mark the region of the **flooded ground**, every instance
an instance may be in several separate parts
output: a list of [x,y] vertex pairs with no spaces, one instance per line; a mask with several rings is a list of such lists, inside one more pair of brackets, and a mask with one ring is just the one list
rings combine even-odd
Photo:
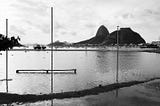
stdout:
[[[77,69],[77,74],[54,74],[54,92],[56,93],[60,92],[75,91],[92,88],[99,85],[99,84],[104,85],[115,83],[116,63],[116,52],[112,51],[107,52],[97,51],[54,51],[54,69]],[[116,92],[114,91],[103,93],[97,95],[87,96],[79,98],[67,99],[60,100],[56,99],[52,101],[43,101],[34,103],[30,103],[20,104],[18,105],[29,106],[36,106],[34,105],[41,106],[47,105],[49,106],[53,103],[54,106],[115,106],[135,106],[139,105],[139,106],[143,105],[150,106],[160,106],[160,80],[156,80],[147,83],[141,84],[126,88],[118,89],[118,97],[116,97]],[[9,93],[28,94],[43,94],[50,93],[50,74],[16,74],[16,69],[50,69],[50,51],[32,51],[28,52],[20,51],[9,51],[9,79],[13,79],[9,83]],[[126,52],[122,51],[124,52],[120,52],[119,59],[119,82],[138,80],[142,80],[146,79],[160,76],[160,54],[143,52]],[[5,52],[1,52],[0,59],[0,79],[5,79]],[[1,80],[0,85],[0,92],[6,92],[6,82]]]

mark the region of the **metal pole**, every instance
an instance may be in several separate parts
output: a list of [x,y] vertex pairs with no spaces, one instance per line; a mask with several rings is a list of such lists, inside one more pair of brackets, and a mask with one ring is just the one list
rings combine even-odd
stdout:
[[[117,26],[117,64],[116,77],[116,83],[120,82],[118,81],[119,69],[119,37],[118,33],[119,29],[119,26]],[[118,88],[116,91],[116,97],[118,97]]]
[[[8,47],[6,50],[6,91],[8,94]],[[6,37],[8,37],[8,19],[6,19]]]
[[51,93],[53,93],[53,45],[52,47],[53,41],[53,7],[51,7]]
[[118,79],[119,69],[119,37],[118,33],[119,29],[119,26],[117,26],[117,66],[116,79],[116,83],[118,83]]

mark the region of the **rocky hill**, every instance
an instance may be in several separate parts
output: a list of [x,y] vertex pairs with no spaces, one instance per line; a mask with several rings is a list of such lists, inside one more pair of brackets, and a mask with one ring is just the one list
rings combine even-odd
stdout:
[[[90,39],[79,42],[77,43],[73,43],[76,44],[101,44],[105,45],[116,44],[117,42],[117,31],[113,31],[113,32],[109,34],[109,32],[107,28],[103,25],[101,25],[98,30],[95,37],[90,38]],[[119,44],[137,44],[146,43],[144,39],[141,36],[141,35],[136,32],[135,32],[130,28],[120,28],[119,32],[118,30],[119,40]]]
[[[140,33],[139,35],[136,31],[135,33],[131,28],[121,28],[118,32],[119,44],[137,44],[146,43],[144,39],[140,36]],[[103,44],[107,45],[112,44],[116,44],[117,42],[117,31],[112,32],[104,41]]]
[[87,40],[76,43],[74,44],[99,44],[103,43],[105,39],[106,39],[109,34],[109,32],[107,28],[103,25],[101,25],[98,30],[96,34],[97,35]]

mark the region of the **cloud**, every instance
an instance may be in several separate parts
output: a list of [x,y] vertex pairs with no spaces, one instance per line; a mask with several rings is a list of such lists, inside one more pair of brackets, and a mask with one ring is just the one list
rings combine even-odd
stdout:
[[56,30],[63,29],[65,29],[64,25],[58,22],[55,22],[55,26],[54,26]]
[[76,36],[78,34],[75,32],[71,32],[72,37],[73,36]]
[[[36,1],[30,0],[14,0],[14,2],[9,2],[9,3],[8,7],[10,8],[10,12],[8,18],[10,23],[9,24],[11,29],[11,33],[14,34],[18,33],[22,35],[23,37],[21,38],[25,38],[24,43],[33,42],[38,42],[47,43],[49,38],[49,37],[45,39],[46,35],[49,35],[50,31],[50,7],[48,1],[49,0],[42,1],[44,0],[34,0]],[[30,41],[31,35],[33,39],[31,40]],[[37,39],[38,38],[40,39]]]
[[33,28],[42,32],[43,33],[49,34],[50,32],[50,27],[49,23],[37,23],[31,20],[27,20],[24,22]]
[[86,29],[87,28],[91,29],[89,28],[95,28],[97,26],[95,24],[91,23],[86,23],[85,27],[86,25]]
[[16,8],[17,9],[17,13],[19,13],[19,15],[27,16],[28,15],[32,17],[33,16],[43,16],[47,15],[47,11],[49,7],[46,3],[39,0],[38,1],[37,3],[37,1],[29,0],[17,0],[17,2],[12,4],[11,3],[11,7]]
[[[10,26],[10,31],[12,32],[16,32],[16,34],[21,35],[26,35],[26,31],[21,27],[19,27],[19,28],[13,25]],[[12,36],[14,36],[13,34]]]
[[125,19],[135,18],[134,17],[132,13],[131,13],[126,13],[121,16]]
[[[160,0],[121,0],[59,0],[55,1],[47,0],[2,0],[0,7],[0,15],[4,17],[8,17],[10,23],[11,31],[14,33],[19,33],[25,36],[25,41],[31,42],[30,37],[36,38],[31,41],[37,41],[37,37],[40,37],[39,41],[46,42],[45,39],[45,35],[49,35],[50,29],[50,6],[54,6],[54,23],[55,38],[59,40],[78,41],[83,40],[94,36],[99,26],[103,24],[107,27],[110,32],[116,29],[117,24],[121,27],[130,27],[141,34],[145,39],[150,40],[154,39],[159,36],[158,33],[160,33],[159,29],[160,25],[159,18],[160,20]],[[154,31],[154,36],[153,34]]]

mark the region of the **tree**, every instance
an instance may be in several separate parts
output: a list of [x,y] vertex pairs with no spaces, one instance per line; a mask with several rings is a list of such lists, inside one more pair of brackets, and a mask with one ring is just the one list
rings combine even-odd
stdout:
[[8,38],[8,37],[1,34],[0,35],[0,52],[1,50],[12,49],[14,45],[15,46],[19,46],[21,44],[18,42],[20,39],[18,36],[17,39],[13,36],[10,38]]

